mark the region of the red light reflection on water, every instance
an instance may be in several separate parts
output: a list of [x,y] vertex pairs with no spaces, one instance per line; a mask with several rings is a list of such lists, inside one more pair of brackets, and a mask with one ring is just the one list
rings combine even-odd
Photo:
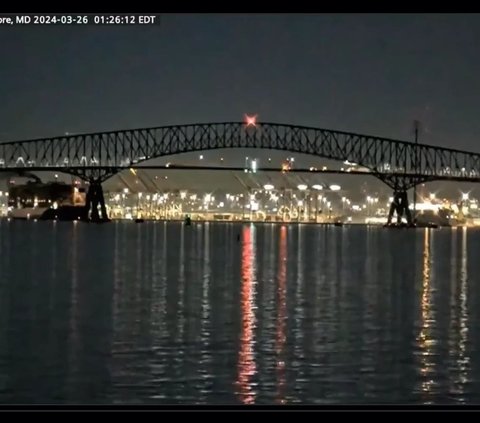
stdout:
[[252,227],[244,227],[242,235],[242,253],[241,272],[242,276],[241,297],[241,325],[240,346],[238,360],[238,375],[237,384],[239,388],[239,395],[242,402],[246,404],[251,404],[255,402],[256,394],[253,388],[251,379],[256,374],[256,366],[254,352],[254,331],[256,323],[254,311],[255,307],[255,259],[254,236],[252,232]]

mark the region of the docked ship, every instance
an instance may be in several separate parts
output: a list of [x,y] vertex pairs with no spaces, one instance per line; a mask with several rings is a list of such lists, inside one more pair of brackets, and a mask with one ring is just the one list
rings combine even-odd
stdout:
[[40,181],[30,181],[22,185],[11,185],[9,189],[8,217],[15,219],[76,220],[82,218],[85,211],[85,189],[77,186],[60,182],[43,183]]

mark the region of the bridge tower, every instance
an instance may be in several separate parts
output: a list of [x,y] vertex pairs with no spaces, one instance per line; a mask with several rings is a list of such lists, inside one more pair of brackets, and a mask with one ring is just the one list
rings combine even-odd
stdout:
[[85,220],[97,223],[109,222],[110,220],[107,213],[101,181],[98,179],[89,180],[90,184],[87,192],[84,216]]
[[[387,225],[393,225],[391,224],[402,225],[402,218],[405,217],[407,226],[414,227],[416,224],[415,207],[412,214],[409,207],[408,191],[413,188],[429,180],[429,176],[419,175],[377,175],[377,177],[390,187],[393,189],[393,198],[391,203],[387,221]],[[396,213],[396,222],[392,222],[392,221]],[[415,190],[414,188],[414,195],[416,195]]]
[[85,206],[83,216],[84,221],[99,223],[109,222],[110,220],[107,212],[103,190],[102,183],[115,173],[116,169],[90,167],[92,168],[87,168],[77,169],[71,173],[85,181],[89,184],[86,196]]
[[407,221],[407,226],[414,226],[415,222],[412,218],[412,215],[409,209],[408,194],[406,190],[396,190],[394,193],[389,212],[388,216],[387,225],[391,225],[394,214],[396,211],[397,219],[397,225],[400,225],[402,223],[402,219],[404,215]]

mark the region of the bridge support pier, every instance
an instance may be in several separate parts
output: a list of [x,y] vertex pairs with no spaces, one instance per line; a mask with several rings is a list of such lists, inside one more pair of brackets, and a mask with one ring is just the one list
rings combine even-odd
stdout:
[[[103,191],[102,187],[101,182],[97,181],[91,181],[86,197],[85,212],[85,220],[98,223],[103,222],[109,222],[110,220],[108,217],[106,209]],[[98,212],[100,207],[100,213]]]
[[412,215],[409,209],[408,196],[406,190],[396,190],[394,193],[393,199],[391,204],[387,222],[387,225],[392,225],[392,221],[395,211],[397,216],[397,220],[396,224],[401,226],[402,222],[402,217],[405,215],[407,222],[407,226],[414,226]]

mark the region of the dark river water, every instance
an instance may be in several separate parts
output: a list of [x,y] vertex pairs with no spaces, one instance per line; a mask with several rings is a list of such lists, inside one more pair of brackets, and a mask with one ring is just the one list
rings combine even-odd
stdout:
[[387,230],[382,228],[257,224],[194,224],[188,228],[181,223],[115,223],[100,225],[65,222],[0,222],[0,403],[214,404],[277,404],[480,403],[480,230],[448,229]]

